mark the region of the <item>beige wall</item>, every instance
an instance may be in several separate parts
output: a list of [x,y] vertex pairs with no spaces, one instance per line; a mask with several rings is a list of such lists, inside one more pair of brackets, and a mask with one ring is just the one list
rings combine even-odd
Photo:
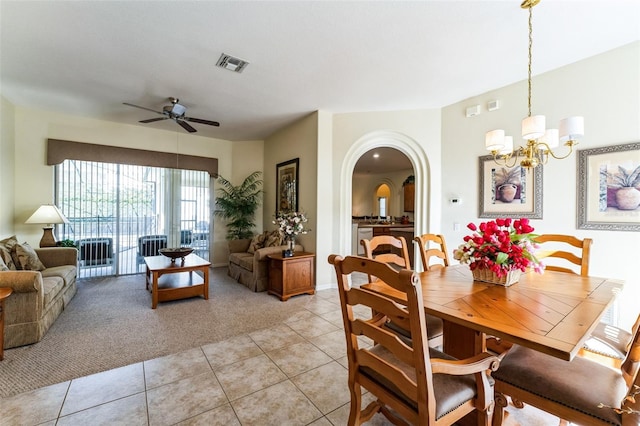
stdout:
[[[620,48],[538,76],[533,78],[533,114],[545,114],[550,128],[563,117],[582,114],[585,119],[585,136],[576,148],[583,149],[640,141],[640,41]],[[478,221],[478,157],[489,153],[484,150],[484,135],[487,130],[503,128],[514,137],[514,144],[519,141],[521,119],[526,116],[527,87],[524,81],[519,83],[483,94],[444,108],[442,112],[442,166],[444,175],[442,193],[445,199],[455,195],[464,200],[461,205],[455,206],[443,201],[442,227],[450,249],[455,249],[466,233],[466,223]],[[593,238],[590,273],[595,276],[615,277],[627,280],[625,295],[621,298],[624,307],[623,321],[628,324],[637,314],[637,303],[632,304],[623,302],[640,298],[640,281],[637,269],[640,233],[576,229],[576,154],[565,160],[552,160],[544,167],[543,204],[543,219],[532,221],[537,233],[564,233]],[[482,114],[469,118],[464,117],[465,108],[477,104],[482,106]],[[502,105],[498,111],[490,112],[486,111],[486,102],[498,99]],[[454,223],[462,224],[459,232],[452,231]]]
[[13,215],[14,191],[14,165],[15,147],[14,143],[15,133],[15,110],[12,104],[7,101],[4,97],[0,96],[0,202],[0,239],[7,237],[14,233]]
[[[54,202],[54,166],[46,166],[46,140],[50,138],[159,151],[219,158],[219,173],[225,176],[233,176],[232,164],[233,150],[231,142],[223,140],[202,137],[181,132],[172,132],[135,125],[128,125],[44,111],[15,107],[15,196],[13,200],[13,227],[20,238],[37,245],[41,236],[41,228],[23,223],[38,205]],[[227,247],[223,232],[218,231],[220,227],[214,222],[215,234],[212,263],[217,264],[226,264],[227,256]]]
[[264,149],[264,185],[265,191],[263,225],[265,230],[277,228],[272,222],[275,214],[276,182],[276,165],[299,157],[299,179],[298,210],[306,212],[308,216],[307,227],[312,231],[296,239],[309,251],[314,252],[318,236],[317,197],[318,177],[317,154],[319,113],[315,112],[308,115],[289,126],[275,133],[265,140]]

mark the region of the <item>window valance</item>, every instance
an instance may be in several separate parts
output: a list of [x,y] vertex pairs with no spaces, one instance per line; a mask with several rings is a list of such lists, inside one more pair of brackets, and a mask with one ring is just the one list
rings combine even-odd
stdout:
[[51,139],[47,140],[47,165],[54,165],[62,163],[65,159],[145,166],[190,170],[207,171],[211,177],[217,178],[218,172],[218,159],[212,158],[129,148],[70,141]]

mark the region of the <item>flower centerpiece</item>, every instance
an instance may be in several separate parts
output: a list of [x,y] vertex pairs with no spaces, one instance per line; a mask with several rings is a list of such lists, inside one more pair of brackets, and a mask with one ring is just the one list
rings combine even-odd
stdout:
[[513,220],[509,218],[499,218],[494,220],[480,223],[478,227],[473,223],[466,225],[474,234],[463,237],[464,241],[454,252],[454,258],[464,264],[469,264],[475,280],[498,283],[508,286],[518,281],[520,274],[530,268],[541,274],[545,266],[534,256],[535,245],[534,240],[536,236],[527,218]]
[[272,223],[278,225],[279,232],[288,243],[289,248],[286,253],[283,253],[284,256],[292,256],[295,248],[295,236],[308,233],[311,230],[306,228],[304,224],[308,221],[306,214],[303,212],[279,212],[276,216]]

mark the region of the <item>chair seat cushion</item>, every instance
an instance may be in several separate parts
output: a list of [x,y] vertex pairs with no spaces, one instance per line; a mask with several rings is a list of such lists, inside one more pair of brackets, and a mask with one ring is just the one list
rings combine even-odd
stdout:
[[631,340],[632,336],[629,332],[613,326],[603,323],[599,323],[589,339],[585,342],[584,347],[586,350],[616,359],[623,360],[626,355],[627,347]]
[[[446,374],[434,374],[432,379],[433,383],[436,402],[436,411],[435,415],[436,419],[440,418],[476,396],[476,384],[474,375],[465,375],[457,376]],[[376,345],[370,351],[379,356],[384,360],[397,366],[410,378],[415,381],[416,380],[415,369],[400,360],[384,347],[380,345]],[[363,372],[370,378],[379,382],[389,388],[394,390],[397,395],[416,410],[418,406],[401,392],[374,371],[367,368],[363,368]],[[435,358],[451,360],[456,359],[435,349],[429,348],[430,358]]]
[[615,407],[620,407],[621,403],[627,392],[627,386],[620,372],[580,357],[576,357],[570,362],[544,354],[540,352],[514,345],[501,362],[499,368],[492,375],[496,382],[503,382],[543,398],[568,407],[614,425],[621,425],[621,417],[609,408],[598,408],[599,404]]

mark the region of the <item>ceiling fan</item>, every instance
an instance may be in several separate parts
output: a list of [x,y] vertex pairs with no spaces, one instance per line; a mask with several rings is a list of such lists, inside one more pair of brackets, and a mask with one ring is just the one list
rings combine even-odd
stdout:
[[162,115],[162,117],[148,119],[138,121],[141,123],[149,123],[169,119],[173,120],[184,129],[190,133],[198,132],[195,128],[188,124],[187,122],[199,123],[214,126],[220,126],[219,122],[185,116],[186,108],[185,106],[180,104],[178,98],[171,97],[167,98],[171,101],[171,105],[167,105],[163,107],[162,111],[157,111],[146,107],[140,106],[125,102],[122,104],[146,110]]

